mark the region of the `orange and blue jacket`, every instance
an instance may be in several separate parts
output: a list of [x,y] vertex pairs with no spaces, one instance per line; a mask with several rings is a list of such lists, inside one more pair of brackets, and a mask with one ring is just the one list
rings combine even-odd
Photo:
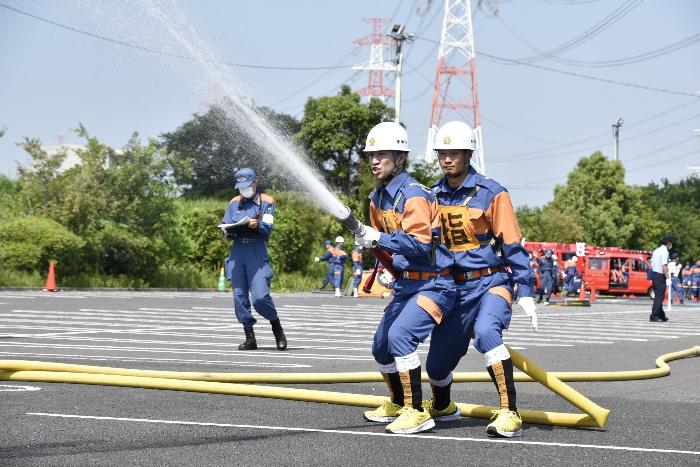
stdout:
[[433,236],[439,239],[439,228],[435,196],[430,190],[408,175],[404,169],[387,184],[381,183],[370,195],[370,219],[372,226],[380,232],[378,246],[393,254],[393,266],[400,270],[437,272],[449,266],[448,251],[442,246],[438,245],[433,249]]
[[438,201],[441,230],[441,241],[449,250],[451,262],[449,266],[458,272],[508,266],[512,284],[517,287],[517,298],[534,296],[533,277],[529,254],[521,243],[522,236],[509,194],[499,183],[480,174],[470,167],[469,172],[462,185],[454,189],[449,186],[445,178],[440,179],[432,187]]

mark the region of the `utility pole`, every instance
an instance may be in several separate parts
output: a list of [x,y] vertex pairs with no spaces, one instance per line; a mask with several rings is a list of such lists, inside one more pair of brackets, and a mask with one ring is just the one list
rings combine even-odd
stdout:
[[615,161],[619,160],[619,130],[622,125],[624,121],[621,116],[616,123],[612,124],[614,140],[614,159]]
[[395,24],[388,36],[395,41],[396,56],[395,63],[396,63],[395,80],[394,102],[395,106],[395,122],[400,124],[401,98],[401,85],[402,63],[402,48],[403,42],[407,41],[412,42],[415,38],[415,34],[413,33],[404,34],[405,26],[400,24]]

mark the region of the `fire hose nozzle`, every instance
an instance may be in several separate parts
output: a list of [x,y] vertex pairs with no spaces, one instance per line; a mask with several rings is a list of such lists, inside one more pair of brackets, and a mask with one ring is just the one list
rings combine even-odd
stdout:
[[341,217],[340,219],[344,226],[349,230],[356,236],[363,236],[365,233],[365,228],[363,224],[355,217],[347,206],[343,206],[347,210],[347,214],[345,217]]

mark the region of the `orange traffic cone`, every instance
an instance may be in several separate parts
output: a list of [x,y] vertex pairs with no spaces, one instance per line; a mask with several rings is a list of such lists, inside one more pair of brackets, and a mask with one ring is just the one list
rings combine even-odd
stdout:
[[50,260],[48,276],[45,287],[43,290],[45,292],[56,292],[60,290],[56,288],[54,262]]

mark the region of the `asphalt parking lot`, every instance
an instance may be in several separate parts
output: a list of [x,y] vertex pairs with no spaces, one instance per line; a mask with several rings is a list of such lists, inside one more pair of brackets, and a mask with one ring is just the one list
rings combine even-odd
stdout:
[[[486,420],[467,418],[438,425],[429,432],[410,436],[386,435],[382,426],[363,421],[362,408],[275,399],[90,385],[0,381],[0,465],[123,465],[128,464],[255,465],[415,465],[428,464],[619,465],[700,464],[700,431],[697,423],[700,404],[700,356],[671,362],[671,376],[643,381],[571,383],[573,387],[612,413],[605,429],[578,429],[526,424],[524,437],[513,440],[489,439],[485,433]],[[233,314],[231,297],[213,292],[69,292],[55,293],[0,291],[0,360],[16,359],[159,370],[209,372],[316,372],[375,371],[371,350],[372,335],[386,301],[371,299],[357,300],[318,294],[279,295],[274,297],[290,344],[287,352],[277,352],[269,325],[263,321],[256,326],[259,349],[251,353],[236,350],[244,335]],[[505,342],[550,371],[604,371],[654,368],[654,361],[659,355],[700,345],[700,306],[673,306],[668,323],[649,323],[649,300],[602,300],[590,307],[540,307],[540,331],[533,333],[524,314],[517,309]],[[519,407],[570,413],[578,410],[538,383],[517,383]],[[492,406],[498,401],[491,383],[465,383],[452,386],[455,400]],[[378,383],[305,385],[299,387],[384,396],[386,387]],[[458,371],[483,371],[482,357],[472,348]],[[418,349],[424,359],[427,343]]]

